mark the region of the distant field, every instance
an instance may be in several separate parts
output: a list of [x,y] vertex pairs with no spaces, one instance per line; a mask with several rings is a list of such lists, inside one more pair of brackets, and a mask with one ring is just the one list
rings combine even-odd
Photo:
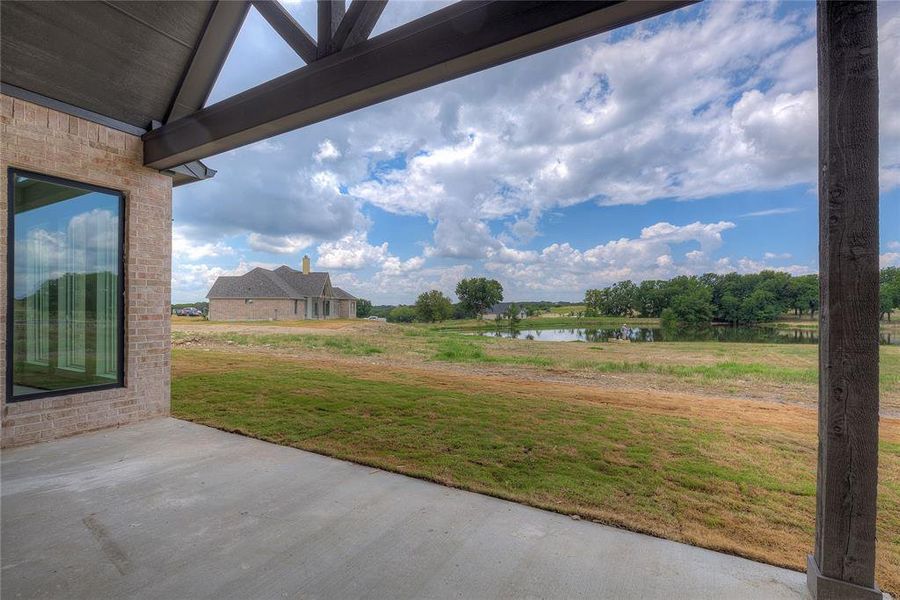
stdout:
[[[427,327],[366,325],[334,335],[257,333],[195,335],[176,331],[173,359],[173,414],[180,418],[417,477],[797,569],[812,545],[815,503],[816,412],[808,406],[711,395],[744,379],[757,386],[799,387],[813,394],[815,386],[809,375],[813,347],[783,346],[740,349],[726,358],[705,345],[678,344],[676,349],[633,344],[559,344],[477,338]],[[886,591],[900,592],[900,419],[881,419],[878,561],[878,579]],[[620,378],[640,378],[642,387],[616,386]],[[674,394],[675,381],[693,392]]]

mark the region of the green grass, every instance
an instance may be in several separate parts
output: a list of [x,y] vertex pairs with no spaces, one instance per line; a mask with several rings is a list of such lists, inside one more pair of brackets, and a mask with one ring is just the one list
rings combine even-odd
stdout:
[[[509,498],[526,491],[537,498],[561,495],[571,501],[598,504],[616,493],[651,500],[671,482],[677,487],[708,490],[721,487],[723,481],[743,486],[810,496],[815,492],[812,475],[799,482],[789,482],[752,468],[733,468],[719,460],[729,443],[724,432],[708,424],[698,436],[697,424],[688,420],[605,407],[562,403],[553,399],[510,397],[490,393],[438,390],[418,382],[383,381],[373,382],[337,372],[304,368],[294,363],[276,359],[261,365],[235,363],[225,371],[184,373],[173,379],[173,413],[177,416],[292,445],[312,448],[382,466],[408,465],[405,471],[423,477],[486,490]],[[176,350],[174,360],[230,360],[227,356]],[[649,464],[663,468],[644,471]],[[642,432],[652,435],[652,444]]]
[[623,361],[612,361],[602,362],[586,360],[580,360],[569,363],[572,368],[589,370],[604,373],[652,373],[688,379],[717,380],[736,378],[755,378],[786,383],[816,383],[818,375],[816,369],[799,369],[752,363],[722,362],[712,365],[687,365],[653,364],[646,361],[633,362]]
[[314,350],[321,349],[334,351],[343,355],[356,356],[363,356],[383,353],[383,349],[365,340],[359,340],[350,336],[334,335],[299,334],[223,333],[203,333],[201,337],[193,333],[175,332],[172,339],[177,343],[199,338],[227,344],[232,344],[244,347],[267,347],[287,349],[298,348]]
[[536,356],[499,356],[486,354],[482,347],[471,341],[450,338],[438,340],[436,352],[431,356],[435,360],[450,362],[475,362],[501,364],[517,364],[544,367],[552,366],[555,362],[548,358]]
[[[769,422],[746,421],[730,410],[731,400],[689,417],[665,409],[581,401],[564,395],[489,383],[478,387],[407,372],[372,369],[368,373],[307,368],[300,360],[256,354],[176,349],[173,353],[172,410],[173,416],[268,440],[591,519],[798,568],[812,540],[815,499],[815,413],[772,405],[772,412],[790,410],[796,418]],[[883,588],[900,589],[900,544],[900,512],[900,444],[886,440],[881,443],[881,481],[879,495],[880,573]],[[490,358],[479,344],[465,340],[441,340],[436,351],[451,360],[480,361]]]

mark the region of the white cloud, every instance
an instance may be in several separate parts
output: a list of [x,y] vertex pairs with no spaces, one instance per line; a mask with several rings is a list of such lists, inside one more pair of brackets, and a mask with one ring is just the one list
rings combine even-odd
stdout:
[[757,273],[766,270],[778,271],[788,273],[795,276],[817,272],[809,266],[796,264],[792,265],[773,265],[763,261],[759,261],[748,258],[741,258],[736,263],[735,268],[729,269],[743,274]]
[[335,241],[321,243],[317,249],[318,255],[317,266],[322,268],[358,270],[363,268],[380,266],[389,258],[387,241],[378,246],[369,244],[365,232],[356,231],[349,234]]
[[317,151],[314,156],[316,162],[320,163],[326,160],[335,159],[340,157],[341,153],[330,139],[326,139],[319,144]]
[[797,212],[801,209],[794,207],[784,207],[782,208],[778,208],[756,211],[741,214],[740,216],[746,218],[770,216],[788,214]]
[[331,278],[335,284],[346,288],[355,295],[372,299],[378,302],[410,302],[418,293],[431,289],[439,289],[449,294],[453,291],[458,280],[471,268],[467,265],[456,265],[436,267],[426,267],[426,256],[414,256],[404,260],[390,253],[387,241],[379,245],[369,244],[365,231],[356,231],[336,241],[322,243],[317,247],[318,257],[316,266],[320,268],[353,271],[333,273]]
[[283,143],[270,139],[265,139],[246,147],[249,151],[261,154],[270,154],[284,151],[285,147]]
[[276,254],[295,254],[307,248],[313,244],[315,240],[312,236],[301,235],[287,236],[274,236],[255,233],[248,234],[247,242],[250,249],[261,252],[266,252]]
[[[724,221],[715,223],[697,222],[681,226],[663,222],[644,228],[638,238],[622,238],[581,251],[566,243],[555,243],[538,252],[522,252],[504,248],[496,252],[485,263],[486,269],[502,278],[504,285],[524,293],[558,291],[581,292],[590,287],[601,286],[625,279],[640,280],[658,278],[669,278],[675,275],[727,270],[733,266],[725,259],[715,259],[714,254],[722,245],[722,233],[735,227],[734,223]],[[675,258],[680,244],[689,243],[694,247]]]
[[[816,70],[814,9],[770,3],[711,2],[686,10],[684,18],[665,17],[616,35],[599,36],[286,134],[273,141],[285,150],[271,153],[268,146],[215,158],[216,179],[176,190],[190,199],[175,203],[178,219],[197,228],[195,245],[216,244],[226,236],[257,234],[255,239],[309,240],[320,247],[320,260],[334,269],[357,269],[366,273],[342,274],[377,294],[395,294],[414,285],[433,285],[458,272],[510,273],[509,288],[527,291],[540,283],[550,292],[584,289],[583,282],[706,270],[744,269],[789,259],[785,256],[720,258],[721,231],[673,225],[581,250],[564,238],[536,246],[546,214],[581,203],[642,204],[661,198],[691,199],[804,185],[811,188],[816,179]],[[900,2],[879,6],[882,189],[900,187]],[[424,216],[434,228],[421,256],[403,260],[366,239],[369,206],[396,214]],[[430,4],[388,3],[396,18],[431,11]],[[737,203],[746,218],[788,214],[799,209],[786,207],[763,210]],[[408,265],[401,276],[394,265]]]
[[[507,218],[508,242],[532,240],[542,213],[594,199],[602,205],[643,204],[658,198],[696,199],[716,195],[781,188],[815,182],[817,156],[814,19],[796,10],[784,15],[771,4],[722,2],[706,5],[695,19],[642,28],[625,38],[596,38],[579,45],[528,59],[529,69],[516,64],[468,78],[465,83],[441,85],[440,94],[424,92],[393,110],[385,109],[371,125],[354,122],[354,134],[366,140],[363,147],[406,156],[406,166],[350,186],[350,194],[389,212],[423,215],[436,223],[430,255],[471,259],[486,256],[499,241],[486,234],[492,221]],[[882,23],[882,87],[900,88],[899,60],[884,49],[900,43],[896,17]],[[900,132],[885,137],[881,148],[886,164],[900,164]],[[900,94],[882,92],[883,115],[892,122],[900,112]],[[787,214],[796,208],[747,211],[746,217]]]
[[172,247],[173,255],[176,261],[183,259],[193,261],[204,258],[226,256],[234,254],[234,249],[221,241],[214,242],[200,242],[192,240],[191,228],[174,226],[172,233]]
[[880,267],[882,268],[894,266],[895,267],[900,267],[900,252],[889,252],[880,255]]
[[[496,244],[487,225],[491,220],[513,217],[510,236],[527,240],[535,235],[537,218],[547,210],[596,199],[602,204],[642,204],[661,197],[696,198],[751,189],[779,187],[815,179],[816,128],[815,91],[781,89],[777,84],[765,91],[753,88],[764,76],[756,66],[768,60],[773,74],[789,60],[801,60],[784,49],[813,35],[807,24],[777,17],[766,5],[710,4],[702,19],[676,23],[613,41],[592,40],[566,53],[572,59],[566,68],[536,77],[529,87],[512,67],[506,74],[516,91],[470,98],[462,105],[457,100],[450,111],[441,101],[427,96],[416,111],[405,107],[401,116],[420,115],[423,132],[431,121],[442,120],[443,135],[429,134],[424,149],[417,136],[409,136],[406,167],[349,187],[352,195],[397,214],[422,214],[436,222],[432,255],[465,258],[484,257]],[[483,75],[478,81],[502,86],[504,77]],[[410,128],[394,121],[401,131]]]

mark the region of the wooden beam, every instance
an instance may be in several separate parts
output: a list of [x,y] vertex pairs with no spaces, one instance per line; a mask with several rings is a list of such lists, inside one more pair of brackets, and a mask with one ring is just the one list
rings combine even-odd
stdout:
[[818,1],[820,267],[821,287],[819,393],[819,439],[815,551],[808,561],[807,583],[814,598],[881,599],[874,581],[879,402],[879,201],[877,23],[875,2]]
[[335,52],[333,41],[334,36],[345,14],[345,4],[344,0],[317,0],[318,17],[317,26],[318,58],[322,58]]
[[387,4],[387,0],[353,0],[348,8],[333,37],[332,43],[335,52],[351,47],[366,40],[370,35]]
[[693,3],[689,0],[523,1],[488,0],[456,3],[199,111],[144,135],[144,158],[146,166],[162,169],[216,154],[513,60],[663,13]]
[[287,44],[299,55],[302,60],[308,64],[317,59],[317,46],[315,41],[277,0],[253,0],[253,5],[257,10]]
[[180,84],[167,116],[167,121],[175,120],[201,109],[206,102],[249,9],[249,1],[217,1],[212,6],[206,26]]

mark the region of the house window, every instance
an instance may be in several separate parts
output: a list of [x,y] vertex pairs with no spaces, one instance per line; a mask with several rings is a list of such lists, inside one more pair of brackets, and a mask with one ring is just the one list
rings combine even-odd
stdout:
[[123,273],[124,197],[120,192],[26,172],[9,169],[9,261],[11,277],[8,288],[7,363],[7,387],[9,399],[14,401],[89,389],[123,386],[124,380],[124,300]]
[[313,316],[318,316],[319,312],[319,302],[314,300],[313,305]]
[[330,309],[331,305],[330,301],[326,300],[324,303],[324,315],[326,316],[330,316]]
[[295,315],[298,314],[298,300],[295,299],[293,302],[293,312]]

